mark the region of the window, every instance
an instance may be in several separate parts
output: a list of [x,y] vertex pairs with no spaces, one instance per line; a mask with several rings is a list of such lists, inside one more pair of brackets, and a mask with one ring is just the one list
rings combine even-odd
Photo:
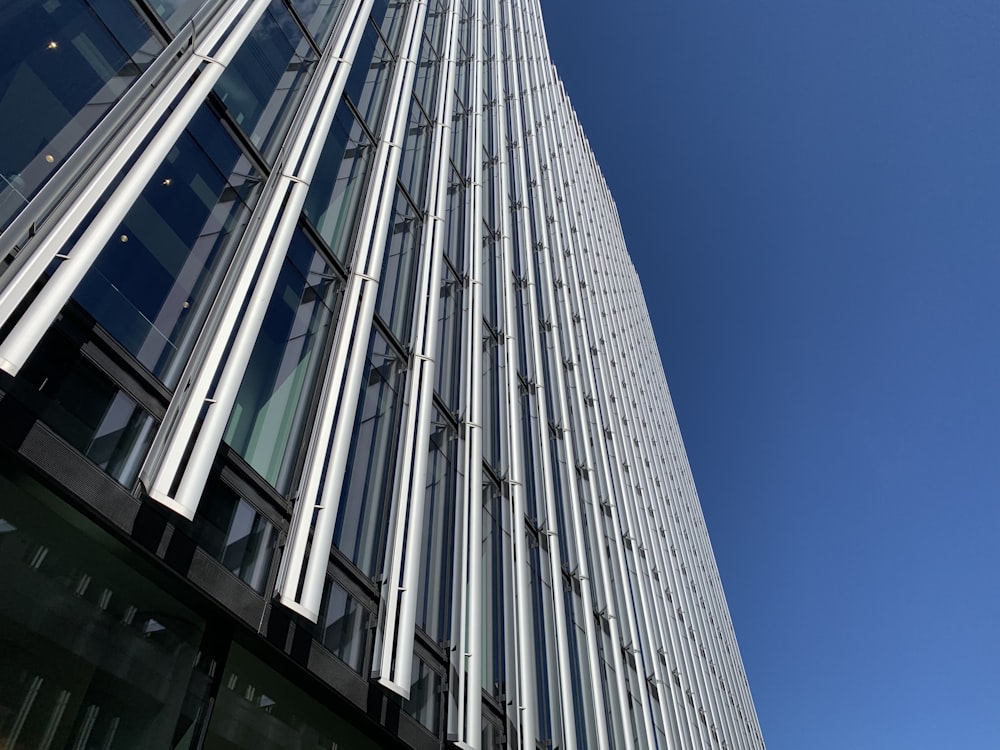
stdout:
[[369,612],[364,608],[333,579],[327,578],[324,588],[323,595],[315,632],[316,639],[328,650],[357,672],[361,672],[365,652]]
[[341,107],[335,116],[305,201],[304,214],[337,259],[345,263],[349,260],[360,205],[364,192],[374,147],[363,129],[346,107]]
[[4,3],[3,31],[4,43],[0,52],[0,121],[8,124],[0,141],[0,230],[6,226],[118,100],[162,48],[152,37],[149,29],[127,0],[102,0],[98,2],[63,0],[59,2],[32,2]]
[[200,654],[205,622],[151,580],[144,561],[58,499],[4,467],[0,467],[0,618],[3,646],[0,656],[0,736],[10,748],[181,748],[180,740],[198,719],[202,676],[194,673]]
[[176,383],[198,330],[206,315],[247,222],[250,210],[245,200],[257,182],[248,162],[208,108],[203,107],[155,173],[74,293],[74,298],[154,375],[171,387]]
[[201,547],[231,572],[259,593],[263,593],[266,583],[277,540],[276,528],[247,501],[219,482],[210,483],[198,508],[193,527],[196,540]]
[[268,158],[273,157],[295,113],[295,106],[304,90],[316,63],[316,55],[281,0],[273,0],[237,53],[216,85],[215,92],[235,120],[256,147]]
[[49,332],[28,360],[14,389],[15,395],[37,414],[40,420],[114,479],[128,487],[133,486],[152,439],[156,424],[153,417],[82,354],[77,345],[57,329]]
[[391,505],[403,385],[401,357],[378,331],[373,330],[354,430],[354,439],[345,472],[345,481],[338,513],[334,542],[364,573],[373,577],[380,568]]
[[294,235],[257,340],[226,431],[225,440],[267,481],[283,494],[289,491],[309,416],[312,392],[319,379],[328,339],[334,327],[340,284],[326,260],[298,228]]

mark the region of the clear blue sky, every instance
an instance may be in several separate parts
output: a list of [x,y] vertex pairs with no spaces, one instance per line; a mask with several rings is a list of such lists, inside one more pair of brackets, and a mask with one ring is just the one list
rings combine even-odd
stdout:
[[635,0],[542,0],[552,54],[618,203],[628,244],[645,290],[769,750],[1000,749],[1000,33],[1000,4],[995,0]]

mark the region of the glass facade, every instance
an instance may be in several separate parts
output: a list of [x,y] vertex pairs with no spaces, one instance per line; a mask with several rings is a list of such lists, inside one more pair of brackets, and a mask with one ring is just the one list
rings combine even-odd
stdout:
[[538,0],[10,0],[0,11],[0,486],[0,747],[35,748],[478,748],[763,749],[763,744],[642,295],[611,195],[547,53]]

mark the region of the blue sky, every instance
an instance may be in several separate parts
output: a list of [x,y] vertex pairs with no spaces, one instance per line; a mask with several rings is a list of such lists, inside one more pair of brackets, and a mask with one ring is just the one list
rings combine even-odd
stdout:
[[968,0],[618,0],[542,0],[551,51],[618,204],[628,244],[643,284],[769,750],[1000,748],[1000,198],[1000,3]]

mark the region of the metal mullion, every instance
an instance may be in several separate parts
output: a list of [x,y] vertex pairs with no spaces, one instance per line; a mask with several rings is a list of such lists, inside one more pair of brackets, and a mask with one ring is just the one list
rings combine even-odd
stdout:
[[[572,719],[572,688],[570,674],[570,659],[564,599],[553,580],[553,614],[556,630],[557,651],[555,664],[558,675],[561,704],[562,734],[567,747],[576,747],[575,725]],[[552,458],[547,446],[546,426],[549,421],[547,402],[543,395],[536,395],[537,403],[540,449],[538,453],[544,506],[546,517],[545,526],[547,534],[554,535],[558,518],[552,474],[559,469],[551,464]],[[525,259],[524,272],[528,280],[526,288],[528,301],[527,331],[519,331],[520,335],[530,335],[532,362],[537,374],[544,354],[541,349],[541,327],[537,301],[534,290],[537,286],[533,260],[530,256]],[[551,576],[558,576],[563,568],[559,543],[554,540],[547,544]],[[537,217],[536,226],[544,230],[544,213],[539,195],[535,200],[525,201],[524,211],[535,210]],[[524,253],[537,252],[531,250],[532,244],[527,222],[521,222],[522,239],[521,246]],[[505,185],[507,172],[506,157],[513,152],[504,145],[498,148],[501,154],[500,174]],[[518,175],[526,195],[531,188],[527,185],[524,158],[517,158]],[[528,158],[540,164],[534,139],[525,138],[525,146],[528,151]],[[513,269],[505,267],[504,276],[506,286],[512,284]],[[510,223],[509,218],[503,232],[509,243]],[[502,200],[509,201],[509,190],[501,189]],[[498,116],[497,120],[504,120],[502,126],[506,142],[506,119]],[[548,383],[536,385],[536,390],[549,387]],[[514,323],[508,323],[508,330],[512,330]],[[537,241],[544,242],[544,237],[538,237]],[[516,408],[520,415],[520,402]],[[515,149],[520,155],[523,149]]]
[[[589,582],[591,576],[587,560],[587,547],[581,519],[581,501],[575,481],[570,477],[568,484],[570,515],[581,578]],[[602,750],[608,747],[608,732],[603,691],[595,690],[591,687],[598,746]],[[587,643],[587,652],[591,662],[590,673],[591,677],[601,667],[593,618],[586,616],[582,625]],[[565,370],[557,365],[553,368],[555,378],[557,403],[568,419],[569,403],[564,382]],[[515,90],[512,95],[516,123],[522,123],[520,105],[521,98],[516,67],[511,75]],[[541,282],[549,306],[556,315],[558,310],[550,274],[546,274],[546,278]],[[581,598],[584,610],[588,614],[595,610],[588,582],[581,587]],[[562,256],[558,233],[553,233],[549,240],[550,256],[560,263]],[[562,307],[562,325],[572,328],[572,318],[564,294]],[[543,184],[548,186],[548,201],[553,210],[561,213],[565,224],[565,211],[558,209],[549,182],[543,180]],[[532,329],[538,331],[538,311],[534,295],[529,295],[531,299]],[[567,465],[575,465],[575,448],[571,441],[567,441],[566,448]],[[562,343],[556,335],[552,344],[557,363],[562,360]],[[530,146],[532,155],[538,160],[537,146],[539,138],[544,139],[546,134],[542,131]],[[575,406],[580,414],[586,413],[578,388]],[[527,190],[527,181],[523,161],[519,161],[520,179]],[[554,520],[554,498],[551,494],[551,488],[547,487],[548,503]],[[516,63],[513,35],[509,34],[508,50]],[[532,263],[527,263],[527,273],[530,284],[535,283]],[[573,705],[572,692],[564,708],[564,716],[571,711]],[[534,339],[536,357],[542,356],[537,335]],[[573,339],[571,334],[570,359],[575,362],[578,358],[572,347]],[[575,725],[567,718],[567,737],[572,737],[569,728],[575,729]],[[545,410],[544,399],[539,399],[540,419]],[[528,102],[529,116],[534,107]],[[543,217],[539,215],[539,226],[546,226],[540,221]],[[547,264],[543,267],[547,270],[552,266]],[[577,658],[574,653],[567,658]],[[579,371],[574,378],[579,380]],[[515,149],[518,153],[522,153],[522,149]],[[549,457],[546,450],[543,457]],[[537,200],[533,205],[538,209]]]
[[[684,626],[678,625],[676,629],[671,628],[671,635],[684,642],[678,646],[675,641],[675,657],[680,657],[687,682],[694,687],[698,687],[697,659],[690,647],[688,634]],[[627,266],[628,271],[620,282],[621,290],[619,297],[631,303],[621,309],[621,314],[628,323],[622,326],[621,339],[631,345],[631,332],[638,323],[633,314],[635,291],[627,282],[635,277],[634,270]],[[687,720],[688,730],[692,737],[696,736],[703,742],[707,741],[707,728],[703,735],[698,718],[696,707],[689,707],[682,696],[680,702]],[[689,598],[686,591],[681,590],[685,587],[678,583],[676,570],[672,564],[664,569],[667,576],[673,584],[675,596],[679,598],[682,606]],[[623,241],[618,238],[612,245],[613,250],[618,252],[618,256],[623,266],[625,259]],[[688,605],[688,618],[695,616]],[[629,352],[623,348],[623,358]],[[628,403],[625,410],[632,412]],[[632,413],[633,422],[637,417]],[[632,400],[631,392],[627,399]]]
[[[647,550],[652,557],[656,567],[662,570],[664,575],[673,580],[678,596],[689,603],[690,597],[687,587],[678,583],[677,575],[672,565],[665,564],[662,553],[662,545],[655,530],[650,523],[650,517],[655,521],[655,504],[650,496],[643,500],[639,515],[643,526],[646,530]],[[682,631],[677,634],[684,644],[681,653],[685,656],[686,670],[689,674],[689,678],[698,690],[699,698],[703,700],[707,699],[706,688],[701,682],[699,661],[691,646],[687,631]],[[632,461],[638,474],[646,477],[647,492],[651,492],[652,483],[646,465],[646,457],[641,440],[638,447],[629,446],[628,450],[632,456]],[[625,380],[625,391],[627,402],[624,409],[634,425],[641,422],[632,404],[636,402],[632,377]],[[633,350],[631,346],[623,352],[625,360],[622,365],[629,368],[636,367],[630,355]],[[622,337],[627,341],[632,341],[631,331],[634,325],[640,324],[632,315],[633,325],[624,327]],[[693,721],[702,740],[707,741],[707,725],[703,737],[698,718],[694,717]],[[691,605],[686,608],[693,615]],[[658,673],[656,679],[662,679]],[[646,510],[651,515],[648,519]]]
[[[659,610],[648,605],[646,601],[651,601],[651,577],[644,572],[642,563],[636,558],[636,573],[639,578],[635,580],[642,605],[643,618],[648,618],[647,626],[656,630],[663,626],[659,622]],[[607,474],[607,482],[611,496],[620,491],[618,487],[624,487],[626,482],[621,473],[621,466],[615,464],[615,474]],[[647,740],[651,745],[655,742],[652,738],[653,731],[650,717],[648,699],[640,695]],[[622,580],[631,579],[620,543],[616,539]],[[617,525],[617,513],[622,511],[622,499],[610,506],[616,511],[612,515],[612,527],[618,529],[617,536],[622,537],[621,527]],[[639,532],[636,522],[631,515],[633,509],[631,503],[625,502],[624,511],[628,519],[627,522],[634,532]],[[611,390],[604,388],[598,394],[598,398],[604,398]],[[644,694],[646,688],[645,681],[639,681],[639,691]],[[652,644],[661,640],[650,636],[646,638],[647,643]],[[627,607],[631,610],[631,599],[626,599]],[[658,667],[654,659],[652,665],[655,672]],[[602,451],[602,458],[607,459],[607,451]],[[600,412],[608,408],[604,405],[600,405]],[[633,537],[637,543],[641,541],[639,537]]]
[[[586,307],[589,301],[580,289],[581,281],[586,285],[586,280],[581,270],[580,253],[575,251],[571,257],[575,259],[573,279],[574,283],[568,285],[580,314],[587,314]],[[577,351],[574,340],[574,359],[586,375],[586,386],[590,393],[595,393],[597,389],[591,362]],[[584,201],[576,179],[564,179],[564,184],[569,183],[568,191],[573,197],[573,201],[564,201],[562,211],[566,213],[566,204],[571,204],[578,207],[589,208]],[[579,148],[586,145],[580,141],[578,132],[567,133],[567,156],[572,155],[570,166],[576,167]],[[581,332],[584,348],[589,349],[593,346],[591,342],[591,329],[593,324],[589,316],[581,322]],[[587,465],[597,469],[593,450],[588,442],[584,440],[584,452]],[[602,565],[601,570],[607,592],[607,598],[613,611],[614,607],[613,596],[607,574]],[[596,516],[599,499],[594,499],[590,505],[595,510],[591,523],[595,525],[602,523]],[[598,433],[603,433],[603,423],[599,410],[595,409]],[[576,378],[578,395],[584,391],[583,377],[578,373]],[[606,470],[606,456],[602,456],[604,465],[601,469]],[[603,563],[603,555],[594,556]],[[565,269],[563,273],[564,278],[570,278]],[[581,180],[585,179],[584,173],[578,173]],[[578,407],[583,411],[584,406],[578,402]],[[590,432],[590,425],[586,424],[586,429]],[[581,210],[581,221],[584,216]],[[563,178],[571,176],[567,173]],[[627,738],[631,745],[631,737]],[[598,440],[600,435],[594,435]]]
[[[718,721],[724,723],[728,728],[727,735],[733,738],[740,746],[744,746],[743,739],[744,735],[733,722],[733,713],[725,700],[726,696],[718,682],[718,674],[710,676],[710,672],[705,674],[705,679],[713,683],[714,693],[719,693],[719,704],[715,708]],[[707,622],[703,623],[707,632],[705,647],[715,661],[717,670],[725,670],[728,683],[738,682],[732,675],[733,659],[724,657],[716,638],[716,632]],[[681,523],[689,534],[695,534],[693,544],[699,551],[699,560],[704,559],[706,551],[704,543],[708,544],[707,559],[713,563],[712,572],[718,580],[718,572],[714,565],[714,559],[702,517],[700,531],[691,521],[691,516],[687,513],[684,517],[689,523]],[[703,587],[703,597],[708,599],[709,607],[705,610],[718,616],[718,596],[721,592],[707,585],[707,578],[699,574],[700,566],[691,561],[692,575],[697,576]],[[691,513],[701,511],[689,472],[688,480],[679,487],[679,494],[690,504],[692,493],[694,497]],[[676,418],[668,397],[664,397],[664,408],[669,423],[676,425]],[[680,458],[671,450],[666,458],[680,475]],[[728,633],[732,633],[732,628],[727,628]],[[738,656],[738,648],[734,653]]]
[[[472,159],[471,189],[465,199],[466,260],[467,264],[463,342],[463,369],[466,379],[463,390],[465,451],[460,461],[464,467],[464,483],[460,491],[460,516],[465,522],[457,525],[454,589],[458,594],[453,606],[452,629],[458,640],[451,652],[451,667],[455,680],[449,681],[450,695],[447,721],[449,738],[454,736],[457,747],[479,748],[481,741],[482,711],[482,543],[483,466],[482,447],[482,362],[481,233],[479,227],[482,184],[482,160],[473,154],[482,149],[480,122],[483,108],[479,105],[465,126],[471,130],[464,139],[471,145],[472,155],[467,150],[465,161]],[[475,40],[481,33],[482,0],[477,1],[471,23],[476,23]],[[482,65],[477,61],[472,76],[477,81],[482,75]],[[462,180],[465,171],[448,161]],[[461,9],[451,10],[457,16]],[[498,543],[503,544],[502,531]]]
[[[598,209],[593,200],[593,193],[589,190],[582,194],[591,214],[590,221],[599,235],[603,233],[603,229],[594,223],[594,215],[599,218]],[[677,715],[675,695],[671,688],[669,695],[664,696],[658,701],[665,727],[671,724],[670,716],[665,713],[665,701],[669,701],[675,706],[674,715]],[[590,272],[590,267],[585,263],[580,263],[579,266],[590,287],[596,289],[595,279]],[[583,306],[589,318],[591,305],[590,301],[585,299]],[[664,677],[659,680],[661,684],[669,684],[669,678]],[[581,166],[586,173],[588,164],[586,163]],[[604,246],[603,238],[600,245]]]
[[[627,693],[625,668],[620,649],[615,649],[614,657],[616,676],[619,683],[619,694],[623,708],[627,703]],[[648,701],[641,701],[644,722],[648,743],[651,748],[655,742],[649,711]],[[631,579],[625,559],[625,554],[620,544],[616,544],[619,559],[620,579],[623,583]],[[540,99],[548,93],[549,82],[539,74],[534,82],[534,86]],[[637,613],[633,610],[629,614],[627,623],[630,636],[634,641],[636,634],[632,629],[637,621]],[[616,513],[612,512],[612,525],[615,531],[616,540],[622,538],[621,527]],[[544,49],[534,55],[536,71],[540,63],[548,65]],[[610,493],[616,492],[616,482],[609,476],[607,484]],[[540,131],[544,129],[543,113],[539,112],[533,124],[541,124]],[[627,741],[631,744],[631,728],[626,733]],[[537,11],[532,17],[540,26],[540,21]],[[631,597],[626,597],[627,606],[631,605]],[[601,396],[605,396],[608,392],[602,389]],[[619,469],[619,480],[618,487],[622,486]],[[640,689],[644,689],[644,683],[640,683]]]
[[[282,5],[289,14],[302,35],[317,56],[322,55],[323,49],[318,42],[314,40],[312,34],[305,25],[293,3],[289,0],[282,0]],[[339,25],[342,19],[339,16],[335,24]],[[340,13],[344,13],[343,7]],[[335,32],[332,36],[336,36]]]
[[[639,553],[642,550],[636,549],[636,570],[639,577],[639,584],[648,601],[648,614],[654,627],[654,631],[659,632],[658,640],[662,642],[665,626],[660,608],[656,606],[656,600],[653,594],[653,576],[648,572],[644,573],[643,566],[649,568],[651,562]],[[553,126],[558,132],[562,130],[562,111],[567,101],[561,86],[558,92],[547,91]],[[645,550],[651,550],[650,534],[644,521],[642,508],[628,508],[636,513],[629,525],[645,540]],[[643,699],[643,708],[647,734],[653,733],[649,722],[648,709],[648,695],[641,695],[646,692],[645,680],[641,680],[639,686],[640,694]],[[645,666],[652,665],[654,675],[659,678],[659,664],[654,653],[642,654],[649,660]],[[556,158],[553,170],[559,174],[562,170],[561,159]],[[558,144],[552,143],[550,149],[558,154]],[[631,455],[631,446],[626,443],[623,448]],[[649,735],[648,740],[651,747],[655,744],[655,739]],[[570,182],[562,177],[557,177],[560,183]],[[648,647],[652,648],[654,643],[647,638]],[[561,138],[567,138],[564,133]],[[634,466],[632,471],[638,471]]]
[[[416,312],[412,324],[412,348],[405,394],[404,431],[400,438],[400,451],[395,481],[399,506],[395,514],[397,543],[388,551],[384,565],[381,602],[394,602],[394,588],[399,590],[398,604],[400,611],[398,620],[391,611],[378,621],[385,629],[376,637],[381,639],[378,683],[406,697],[410,690],[413,644],[422,542],[421,527],[426,489],[425,476],[429,442],[434,373],[434,357],[437,337],[437,312],[440,301],[438,290],[444,238],[443,216],[447,199],[447,185],[451,166],[444,156],[450,152],[453,95],[454,61],[449,61],[440,71],[439,98],[436,116],[437,127],[432,138],[428,190],[429,231],[423,233],[418,272]],[[457,14],[450,13],[447,40],[449,46],[457,26]],[[426,32],[419,36],[426,41]]]
[[[605,223],[599,222],[594,226],[599,234],[599,246],[606,251],[600,255],[606,258],[610,247],[612,247],[612,239],[607,235],[608,229]],[[606,383],[599,390],[602,400],[608,389],[603,373],[608,371],[607,362],[608,358],[606,352],[599,352],[599,357],[605,360],[605,366],[597,370],[598,376],[602,383]],[[600,327],[605,331],[606,341],[610,341],[610,323],[606,312],[601,312],[602,317],[598,321]],[[666,706],[663,702],[658,701],[665,727],[669,722],[671,717],[666,712]],[[590,286],[596,289],[597,285],[591,275],[589,266],[584,264],[585,273],[591,278]],[[673,630],[667,626],[668,642],[674,643]],[[654,674],[658,672],[658,663],[653,655],[654,663]],[[598,295],[598,305],[603,309],[602,299],[603,295]],[[606,266],[606,261],[598,260],[597,263]],[[620,473],[620,468],[616,465],[616,470]],[[622,431],[619,424],[619,435]],[[673,651],[677,651],[676,644]]]
[[[708,702],[711,707],[711,692],[707,688],[698,656],[690,642],[689,632],[679,626],[679,636],[684,640],[684,651],[689,680],[697,690],[700,703]],[[684,624],[691,628],[701,620],[688,589],[689,583],[682,579],[675,566],[671,564],[662,566],[665,574],[671,582],[682,607],[686,608],[689,622]],[[623,351],[623,356],[630,367],[637,367],[634,356],[636,341],[633,332],[642,323],[637,316],[635,303],[637,279],[633,273],[628,286],[633,297],[633,305],[627,316],[633,322],[623,330],[623,337],[628,344],[628,349]],[[637,403],[633,379],[626,379],[629,404],[625,407],[635,422],[638,418],[637,410],[631,405]],[[707,723],[703,731],[696,715],[693,721],[703,742],[711,744]],[[648,475],[646,467],[648,456],[641,446],[636,452],[636,456],[641,456],[643,466],[637,466],[639,471]],[[660,550],[662,545],[657,544],[652,553],[661,559]],[[656,517],[656,504],[654,502],[650,508],[654,521]]]
[[[702,640],[696,644],[706,650],[705,662],[697,658],[701,653],[692,655],[698,667],[697,671],[706,694],[704,698],[716,721],[725,722],[725,713],[716,696],[721,692],[717,683],[710,675],[707,663],[707,653],[715,653],[713,632],[709,629],[706,612],[687,590],[688,586],[684,586],[683,596],[689,603],[689,609],[692,617],[696,617],[699,626],[698,633]],[[690,524],[675,523],[661,501],[659,505],[660,523],[671,530],[671,534],[677,539],[679,533],[691,533]],[[688,565],[688,577],[692,583],[700,582],[705,587],[704,579],[698,572],[698,566],[695,560],[689,556],[685,545],[684,558]],[[640,399],[636,402],[642,404],[638,410],[646,412],[646,420],[653,420],[648,401]],[[671,460],[660,455],[652,457],[654,463],[660,465],[661,469],[668,470],[667,463]],[[648,344],[640,350],[646,361],[651,359]],[[652,387],[648,377],[649,370],[640,364],[638,370],[647,374],[646,383],[647,387]],[[674,459],[673,466],[679,471],[679,467]],[[707,730],[711,732],[711,727],[706,725]],[[643,310],[636,314],[641,317]],[[708,638],[705,643],[706,634]]]
[[[0,294],[0,325],[7,322],[38,280],[42,278],[49,263],[58,257],[62,261],[0,345],[0,368],[15,376],[36,345],[54,321],[144,187],[183,132],[265,10],[268,0],[252,0],[241,16],[235,18],[243,3],[228,8],[197,48],[171,69],[158,95],[145,108],[136,103],[138,111],[117,121],[118,130],[124,132],[124,139],[98,161],[95,153],[85,152],[97,169],[80,167],[87,175],[86,185],[69,206],[64,199],[53,226],[30,241],[17,257],[25,257],[23,263],[12,264],[5,273],[4,289]],[[98,201],[102,207],[68,254],[58,253]],[[143,152],[106,199],[101,198],[122,168],[139,151]],[[0,238],[1,244],[16,241],[13,224]],[[168,111],[169,106],[179,94],[182,98]],[[225,35],[230,23],[234,24],[230,33]],[[189,79],[200,69],[190,86]]]
[[[686,681],[691,679],[691,671],[684,645],[678,643],[678,639],[686,639],[686,635],[680,631],[681,625],[675,625],[678,621],[671,612],[669,619],[665,621],[667,637],[665,645],[669,644],[671,659],[676,666],[682,667]],[[671,678],[665,676],[657,678],[660,683],[668,686],[670,690],[674,708],[674,716],[678,718],[683,717],[689,741],[694,742],[696,737],[700,741],[704,741],[697,726],[697,718],[693,716],[683,696],[673,689],[669,684]],[[669,577],[669,570],[664,567],[664,575]],[[624,313],[618,312],[617,319],[621,320]],[[620,359],[622,355],[616,352],[615,356]],[[618,289],[618,295],[624,290]],[[676,623],[673,627],[670,622]],[[669,718],[665,715],[664,721]],[[633,457],[633,463],[637,463]]]
[[[209,44],[221,26],[221,32],[232,23],[233,13],[224,14],[226,0],[209,0],[174,39],[162,29],[157,17],[151,27],[160,31],[164,47],[148,67],[135,81],[23,210],[13,220],[0,236],[0,251],[4,256],[19,251],[10,266],[3,271],[2,285],[5,289],[15,272],[33,252],[29,242],[57,204],[71,204],[78,200],[82,187],[93,180],[94,161],[105,152],[117,148],[125,140],[127,124],[141,113],[150,88],[160,87],[162,96],[164,82],[180,76],[178,68],[192,57],[194,44]],[[206,29],[199,38],[197,30],[201,28]],[[26,244],[18,246],[19,239]],[[242,5],[248,0],[238,0]]]
[[[516,562],[515,575],[517,634],[519,739],[521,750],[534,750],[537,724],[536,715],[537,698],[533,676],[534,666],[525,645],[532,641],[531,600],[525,520],[524,484],[525,470],[521,445],[521,414],[517,380],[517,356],[511,343],[516,321],[513,311],[513,299],[511,260],[511,224],[508,192],[505,188],[507,176],[504,150],[499,143],[499,134],[506,124],[505,118],[499,117],[504,107],[498,92],[502,82],[502,71],[497,62],[500,34],[500,0],[491,0],[490,30],[492,34],[491,59],[487,61],[493,80],[494,105],[489,108],[489,116],[494,118],[494,134],[497,160],[493,187],[496,192],[493,204],[500,214],[499,238],[501,257],[497,288],[497,300],[501,309],[497,322],[504,327],[503,353],[505,365],[505,399],[507,407],[507,478],[511,499],[513,552]],[[550,584],[555,599],[556,584],[550,569]],[[533,648],[546,648],[545,644],[536,644]]]
[[[630,595],[625,597],[626,612],[618,613],[616,598],[613,593],[608,568],[614,562],[610,559],[605,560],[600,548],[595,554],[595,558],[602,561],[601,571],[605,587],[609,620],[617,619],[620,623],[613,631],[614,636],[618,641],[619,648],[613,649],[611,654],[615,669],[615,680],[618,691],[619,707],[627,706],[628,702],[627,678],[625,674],[626,667],[622,658],[621,639],[622,635],[626,635],[631,643],[638,639],[635,631],[636,616]],[[615,479],[612,475],[607,451],[597,448],[594,453],[600,460],[594,462],[594,471],[600,471],[609,493],[614,494],[614,485]],[[596,400],[600,394],[593,370],[588,367],[588,373],[591,393],[595,394],[594,410],[596,414],[597,434],[592,434],[598,446],[604,438],[602,409]],[[620,529],[615,535],[614,543],[619,572],[618,579],[623,582],[630,578],[621,543]],[[605,535],[603,518],[596,518],[593,522],[599,533],[599,539],[603,540]],[[625,732],[626,747],[630,750],[634,747],[631,730]],[[614,508],[609,515],[614,516]],[[596,511],[602,515],[603,511]]]
[[[180,380],[140,475],[150,497],[188,518],[193,518],[229,419],[298,220],[327,135],[332,124],[350,67],[342,61],[353,57],[360,43],[363,17],[374,0],[366,0],[332,37],[326,54],[296,114],[295,126],[288,134],[238,248],[237,253]],[[201,415],[205,405],[209,408],[202,421]]]
[[[342,304],[331,357],[325,376],[319,411],[314,422],[305,466],[292,519],[292,530],[279,575],[279,600],[287,607],[314,621],[320,605],[324,573],[332,542],[372,326],[379,279],[406,123],[406,102],[412,87],[414,65],[412,49],[426,6],[418,0],[408,9],[403,36],[404,48],[409,53],[394,70],[383,128],[384,135],[378,144],[368,186],[368,195],[355,244],[354,263]],[[303,565],[306,569],[300,597],[299,591]],[[311,529],[312,543],[307,552]]]

